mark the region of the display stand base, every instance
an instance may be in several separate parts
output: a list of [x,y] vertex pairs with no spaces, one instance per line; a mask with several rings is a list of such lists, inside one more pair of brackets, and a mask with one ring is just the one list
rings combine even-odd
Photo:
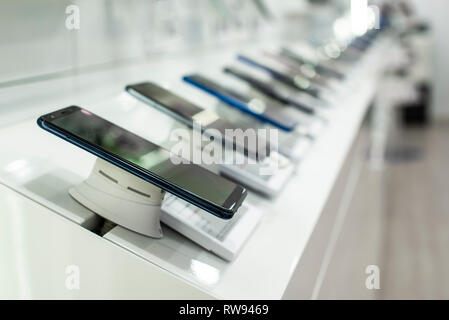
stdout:
[[163,236],[160,224],[161,205],[165,192],[159,188],[147,182],[104,160],[97,158],[93,168],[88,178],[82,183],[70,189],[69,193],[76,201],[102,217],[128,229],[153,238],[160,238]]

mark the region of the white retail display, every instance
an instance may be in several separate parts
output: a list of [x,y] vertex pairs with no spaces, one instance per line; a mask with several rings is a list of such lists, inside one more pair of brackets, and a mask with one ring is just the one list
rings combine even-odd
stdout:
[[[26,86],[16,109],[11,108],[0,132],[0,146],[9,152],[0,161],[0,250],[5,253],[0,268],[1,298],[166,298],[278,299],[283,297],[354,140],[368,108],[372,101],[383,72],[383,59],[392,46],[392,41],[387,35],[381,37],[354,68],[344,86],[345,92],[326,113],[328,124],[301,161],[278,197],[271,200],[251,191],[245,202],[261,211],[262,217],[258,226],[233,262],[227,262],[171,229],[162,225],[164,236],[160,239],[148,237],[119,226],[115,227],[103,237],[91,231],[94,223],[84,223],[98,218],[68,196],[68,190],[88,178],[96,161],[95,157],[38,128],[34,120],[40,115],[73,104],[88,108],[94,113],[147,139],[163,146],[166,135],[175,124],[173,119],[129,98],[123,91],[125,84],[148,79],[163,84],[168,88],[176,87],[176,91],[206,108],[213,108],[219,103],[216,99],[200,92],[192,94],[192,88],[181,84],[182,75],[218,68],[232,61],[243,46],[229,47],[223,50],[198,52],[194,55],[170,56],[118,70],[79,75],[72,79],[51,80]],[[71,265],[80,266],[81,284],[79,290],[68,290],[65,285],[66,268]],[[17,88],[5,89],[3,95],[17,96]],[[261,48],[253,44],[247,47],[256,50]]]

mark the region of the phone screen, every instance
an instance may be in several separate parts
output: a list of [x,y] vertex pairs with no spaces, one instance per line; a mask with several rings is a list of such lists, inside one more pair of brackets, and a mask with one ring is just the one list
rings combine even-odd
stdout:
[[69,107],[40,118],[45,122],[74,137],[127,161],[161,178],[170,184],[226,210],[235,212],[246,194],[246,190],[242,187],[197,165],[187,162],[176,164],[171,160],[177,157],[166,150],[86,110],[76,107]]
[[[138,84],[126,86],[126,90],[140,99],[153,101],[160,105],[159,108],[165,112],[169,111],[173,115],[180,116],[183,120],[187,119],[200,125],[205,129],[213,129],[218,131],[221,135],[216,139],[220,138],[224,144],[228,130],[234,130],[236,138],[231,141],[232,144],[241,148],[246,156],[261,160],[270,154],[270,144],[262,137],[257,135],[257,131],[252,131],[246,132],[248,128],[242,128],[231,123],[221,118],[214,112],[207,109],[203,109],[153,83],[147,82]],[[249,143],[251,134],[257,143],[253,144]],[[207,81],[204,77],[199,76],[202,80]],[[134,95],[136,91],[139,95]],[[240,133],[242,130],[246,131]]]
[[127,86],[127,90],[134,90],[141,95],[147,98],[155,101],[171,111],[172,112],[182,117],[182,118],[191,120],[195,115],[203,111],[203,109],[161,87],[151,83],[146,82],[144,83]]

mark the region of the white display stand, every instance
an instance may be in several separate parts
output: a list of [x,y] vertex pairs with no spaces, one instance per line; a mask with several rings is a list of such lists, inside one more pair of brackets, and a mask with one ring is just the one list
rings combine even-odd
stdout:
[[[94,113],[151,141],[162,144],[161,137],[172,130],[175,120],[130,98],[123,90],[124,84],[145,80],[168,84],[167,88],[204,107],[216,105],[216,99],[182,83],[182,75],[194,72],[206,73],[228,64],[243,49],[241,45],[213,52],[207,51],[174,59],[163,57],[131,67],[118,70],[76,76],[82,87],[73,93],[65,80],[56,80],[30,85],[26,95],[19,102],[17,91],[6,89],[2,96],[11,100],[17,112],[3,118],[17,123],[4,126],[0,132],[0,142],[12,161],[0,160],[0,250],[2,262],[0,268],[0,298],[81,299],[118,298],[168,298],[279,299],[283,297],[301,263],[301,258],[328,199],[369,106],[375,96],[386,57],[393,43],[387,38],[379,41],[361,61],[345,83],[346,91],[328,112],[329,123],[325,131],[316,141],[278,197],[269,200],[251,191],[245,201],[263,211],[263,217],[259,226],[235,260],[229,263],[167,227],[161,240],[141,234],[158,235],[155,229],[141,228],[128,221],[119,221],[115,216],[137,212],[114,205],[114,201],[129,184],[115,173],[107,170],[107,163],[102,163],[90,154],[38,128],[35,119],[40,115],[72,103],[87,107]],[[47,202],[38,201],[31,192],[38,188],[45,189],[50,180],[56,187],[61,180],[61,186],[77,186],[69,192],[83,205],[126,228],[118,226],[102,236],[76,223],[61,210],[49,204],[56,203],[60,195],[53,193],[46,197]],[[67,266],[78,266],[80,271],[80,289],[72,290],[65,286]],[[146,211],[140,215],[142,219],[155,219],[161,198],[146,202],[136,194]],[[120,182],[120,187],[104,186],[112,182],[96,176],[90,168],[102,169],[107,175]],[[131,184],[134,189],[152,194],[157,193],[149,183],[144,186]],[[37,162],[38,157],[51,166],[53,171],[45,172]],[[73,215],[78,214],[79,204],[72,200],[77,206],[67,206]],[[247,50],[259,50],[263,47],[248,42]],[[95,208],[87,202],[107,204],[107,208]],[[68,175],[78,179],[67,179],[55,166],[60,166]],[[68,188],[64,188],[62,194],[71,200],[67,195]],[[91,84],[108,83],[101,88]],[[16,187],[19,182],[27,194]],[[110,190],[110,195],[105,195],[103,190]]]
[[84,182],[69,190],[70,195],[81,204],[104,218],[135,232],[154,238],[162,238],[163,234],[160,224],[161,205],[165,192],[159,188],[138,177],[133,175],[118,167],[98,157],[88,178]]

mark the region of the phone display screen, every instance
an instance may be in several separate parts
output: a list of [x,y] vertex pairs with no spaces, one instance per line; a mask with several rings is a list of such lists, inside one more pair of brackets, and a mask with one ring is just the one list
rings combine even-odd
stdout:
[[192,120],[193,116],[204,110],[199,107],[163,88],[154,84],[146,82],[148,83],[141,83],[143,84],[132,85],[127,88],[128,90],[130,89],[134,90],[141,95],[149,99],[153,100],[162,105],[168,109],[172,112],[186,119]]
[[[254,131],[247,133],[245,128],[241,128],[219,117],[215,112],[208,109],[204,109],[200,108],[164,89],[153,83],[146,82],[141,84],[130,85],[126,87],[129,92],[137,97],[145,102],[146,100],[153,101],[161,106],[156,107],[164,112],[172,115],[176,113],[175,118],[180,115],[182,119],[188,119],[205,129],[213,129],[219,132],[221,135],[216,135],[217,139],[221,139],[224,145],[226,142],[227,130],[233,130],[236,138],[231,141],[233,146],[237,146],[243,150],[244,155],[250,157],[260,160],[266,157],[270,152],[270,147],[268,143]],[[245,135],[251,135],[258,142],[254,144],[249,143],[250,138],[245,139]],[[192,76],[206,82],[208,81],[200,76]]]
[[177,164],[172,159],[180,159],[166,150],[86,110],[76,107],[70,107],[42,117],[41,119],[72,137],[114,155],[139,167],[150,173],[159,177],[167,182],[217,206],[225,209],[234,211],[235,207],[240,204],[247,191],[242,187],[197,165],[187,162]]

